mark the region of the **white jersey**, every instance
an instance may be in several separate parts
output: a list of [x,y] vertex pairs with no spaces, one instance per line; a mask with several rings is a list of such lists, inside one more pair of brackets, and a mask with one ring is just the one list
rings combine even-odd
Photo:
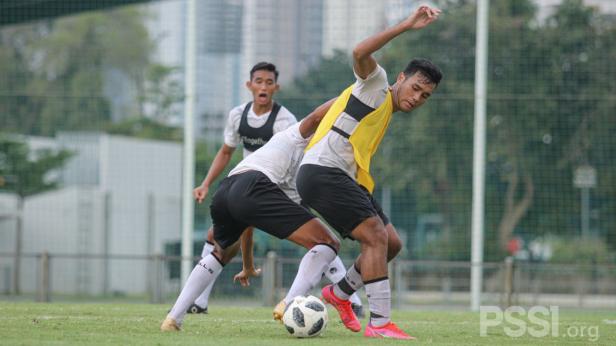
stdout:
[[[247,104],[246,102],[244,104],[237,106],[230,111],[227,120],[224,131],[224,142],[227,146],[235,148],[239,145],[242,145],[239,130],[242,114]],[[286,129],[296,123],[298,122],[295,116],[283,106],[281,106],[273,126],[273,133],[275,134]],[[257,128],[263,126],[267,121],[271,112],[260,115],[256,115],[251,107],[247,114],[247,122],[250,127]],[[243,156],[244,158],[251,154],[252,152],[244,148],[243,149]]]
[[[313,164],[322,166],[339,168],[353,179],[355,179],[357,170],[353,148],[348,139],[333,131],[328,131],[326,135],[310,148],[305,155],[301,164]],[[356,80],[352,93],[356,98],[369,107],[376,109],[385,101],[389,86],[386,71],[378,64],[374,71],[364,79],[355,74]],[[353,133],[359,122],[351,116],[343,112],[337,119],[333,125],[349,134]]]
[[273,183],[278,185],[290,199],[297,203],[301,202],[296,187],[296,177],[298,168],[304,153],[305,148],[309,142],[311,137],[307,138],[303,138],[299,130],[300,123],[297,123],[287,129],[274,135],[266,144],[244,159],[228,174],[230,176],[253,170],[258,171],[266,175]]

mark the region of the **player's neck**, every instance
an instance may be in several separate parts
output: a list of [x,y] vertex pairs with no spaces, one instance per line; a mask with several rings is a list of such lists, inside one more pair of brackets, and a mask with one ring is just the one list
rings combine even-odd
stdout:
[[255,103],[253,103],[252,108],[253,111],[255,115],[259,116],[269,112],[272,110],[273,106],[273,101],[271,101],[267,104],[263,105]]
[[399,86],[396,84],[389,86],[389,90],[391,94],[393,106],[393,113],[394,113],[400,110],[398,107],[399,90]]

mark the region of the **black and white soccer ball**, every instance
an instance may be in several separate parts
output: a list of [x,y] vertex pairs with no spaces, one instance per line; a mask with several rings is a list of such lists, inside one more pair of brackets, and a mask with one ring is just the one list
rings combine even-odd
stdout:
[[283,316],[283,322],[288,332],[293,336],[301,338],[318,336],[325,330],[328,320],[327,310],[323,302],[318,298],[311,295],[307,296],[301,296],[295,297],[293,301],[289,304]]

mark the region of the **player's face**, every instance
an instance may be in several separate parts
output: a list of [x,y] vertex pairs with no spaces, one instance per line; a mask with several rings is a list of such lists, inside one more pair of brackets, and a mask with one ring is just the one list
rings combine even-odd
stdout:
[[397,87],[393,90],[397,110],[404,112],[410,112],[422,106],[432,94],[436,86],[432,81],[420,72],[416,72],[416,73],[407,77],[401,72],[396,83]]
[[271,71],[263,70],[258,70],[253,73],[252,79],[246,83],[247,88],[250,90],[253,96],[253,101],[255,104],[264,106],[270,104],[272,101],[273,94],[280,88],[275,79],[275,73]]

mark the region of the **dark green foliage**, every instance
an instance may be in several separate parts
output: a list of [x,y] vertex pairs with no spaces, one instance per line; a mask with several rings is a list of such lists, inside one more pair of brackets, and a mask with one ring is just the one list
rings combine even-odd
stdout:
[[46,150],[39,150],[35,152],[31,152],[27,144],[21,140],[0,134],[0,191],[15,193],[23,197],[55,188],[57,183],[53,175],[54,170],[59,169],[65,164],[71,153],[65,150],[58,151]]
[[[528,0],[491,1],[489,37],[488,70],[486,204],[485,222],[487,259],[496,260],[505,255],[504,245],[514,234],[529,240],[542,235],[579,236],[579,190],[572,185],[574,168],[588,163],[597,169],[598,185],[592,192],[592,231],[613,249],[616,245],[616,219],[611,211],[616,207],[616,166],[611,156],[616,150],[616,121],[614,117],[616,86],[616,20],[577,0],[564,0],[547,18],[539,18],[535,2]],[[443,12],[441,19],[425,30],[403,34],[377,54],[378,61],[387,71],[391,82],[413,57],[429,58],[442,69],[444,77],[432,98],[423,108],[411,114],[395,114],[390,129],[373,161],[373,170],[377,183],[376,195],[379,200],[382,186],[391,187],[393,223],[407,235],[409,249],[413,249],[418,215],[437,214],[444,216],[439,237],[433,244],[419,244],[421,252],[408,255],[423,258],[468,260],[470,253],[475,54],[475,1],[439,1]],[[324,100],[337,95],[353,76],[348,63],[341,59],[335,69],[331,67],[333,60],[325,60],[328,69],[312,71],[292,87],[297,102],[319,99]],[[342,80],[346,82],[333,91],[330,87]],[[300,110],[307,113],[307,105]]]

